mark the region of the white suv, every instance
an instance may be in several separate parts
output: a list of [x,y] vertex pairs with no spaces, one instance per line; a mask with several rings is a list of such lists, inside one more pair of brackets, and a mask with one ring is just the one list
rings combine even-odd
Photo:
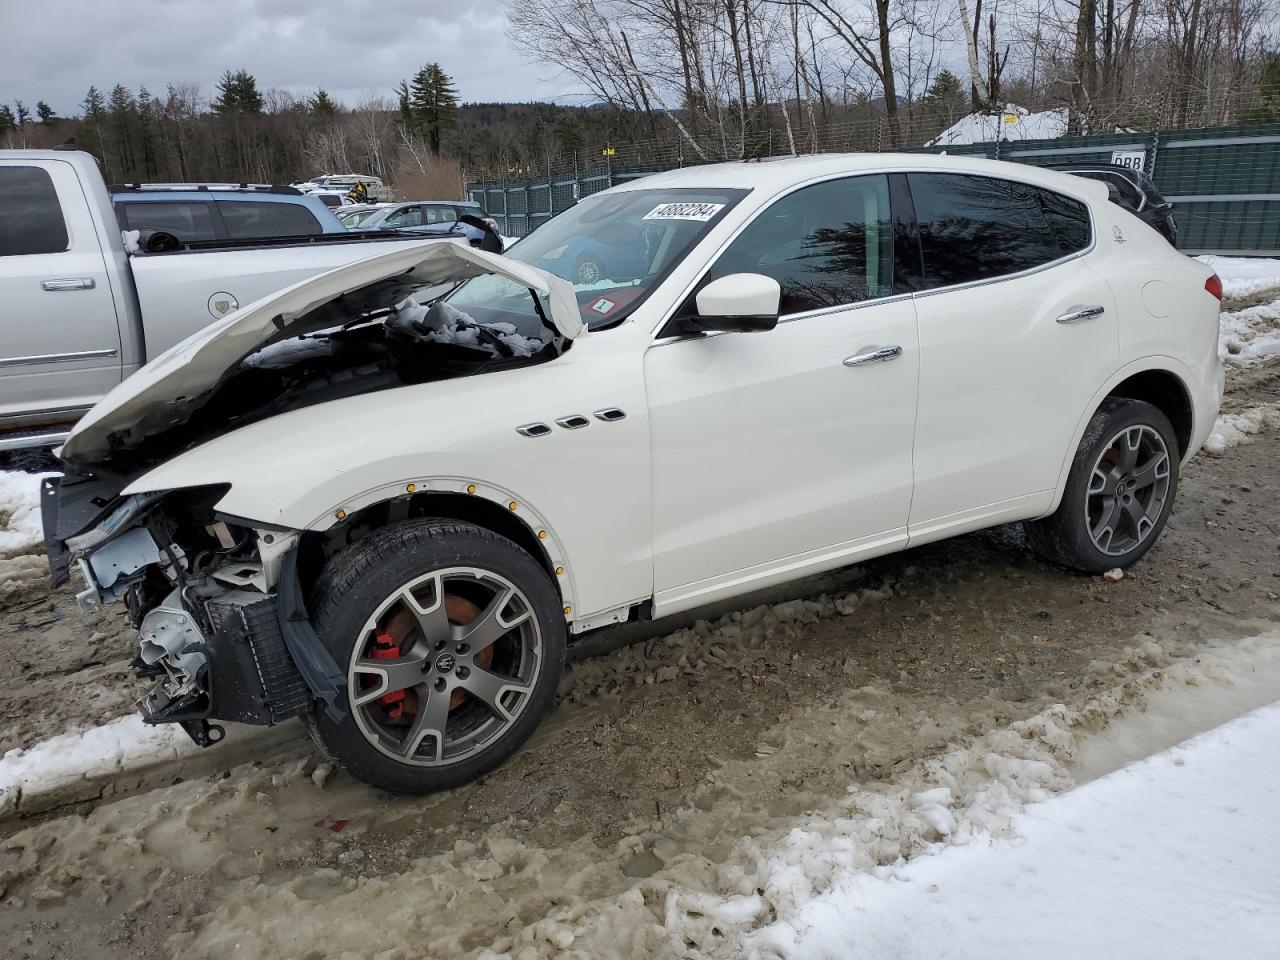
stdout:
[[1171,511],[1181,464],[1198,449],[1216,417],[1222,383],[1217,353],[1218,278],[1109,199],[1102,184],[1035,168],[956,157],[853,155],[705,166],[648,177],[585,199],[499,257],[458,244],[426,243],[334,271],[242,309],[151,363],[89,413],[62,449],[69,473],[44,499],[55,578],[80,557],[89,604],[124,597],[141,629],[141,663],[158,681],[141,708],[151,722],[179,721],[201,743],[221,737],[217,719],[269,724],[300,714],[325,750],[363,780],[407,792],[457,785],[491,768],[521,744],[553,702],[569,635],[629,619],[659,617],[808,574],[995,524],[1025,521],[1031,543],[1053,561],[1091,573],[1134,564],[1155,542]]

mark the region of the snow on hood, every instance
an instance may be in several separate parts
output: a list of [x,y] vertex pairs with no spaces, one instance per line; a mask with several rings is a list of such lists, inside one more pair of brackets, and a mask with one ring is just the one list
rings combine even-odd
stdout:
[[314,309],[346,293],[382,279],[399,276],[426,285],[463,280],[487,274],[501,275],[548,298],[551,321],[560,334],[573,339],[585,331],[571,283],[546,271],[457,242],[426,240],[391,252],[361,260],[298,283],[252,303],[207,326],[152,360],[136,373],[111,391],[78,422],[58,454],[65,459],[91,459],[106,453],[108,434],[126,428],[159,408],[195,397],[216,383],[228,369],[288,325]]

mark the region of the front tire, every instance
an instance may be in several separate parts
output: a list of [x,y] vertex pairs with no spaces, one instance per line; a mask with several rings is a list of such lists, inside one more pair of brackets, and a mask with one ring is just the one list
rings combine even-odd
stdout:
[[527,739],[553,703],[565,659],[566,631],[559,596],[547,572],[532,556],[504,537],[473,524],[427,519],[402,522],[379,530],[332,559],[315,585],[312,622],[321,640],[347,674],[347,714],[334,722],[320,706],[304,720],[321,750],[356,777],[386,790],[419,793],[459,786],[495,768]]
[[1157,407],[1142,401],[1114,397],[1103,403],[1088,424],[1073,462],[1060,505],[1054,515],[1024,524],[1031,547],[1048,560],[1088,573],[1098,573],[1135,564],[1156,542],[1168,519],[1175,498],[1179,476],[1179,447],[1170,421]]

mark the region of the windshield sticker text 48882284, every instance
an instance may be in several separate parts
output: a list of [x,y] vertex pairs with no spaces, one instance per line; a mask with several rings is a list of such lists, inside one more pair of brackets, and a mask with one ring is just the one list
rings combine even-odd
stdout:
[[643,217],[644,220],[686,220],[703,222],[709,221],[726,205],[722,203],[698,202],[672,202],[658,205]]

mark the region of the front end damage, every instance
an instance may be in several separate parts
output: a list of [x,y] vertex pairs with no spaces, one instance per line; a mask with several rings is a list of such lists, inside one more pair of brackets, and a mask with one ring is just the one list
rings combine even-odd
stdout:
[[[360,395],[555,360],[583,328],[571,285],[543,271],[466,245],[438,241],[352,264],[245,307],[157,358],[115,390],[83,418],[59,452],[67,472],[43,485],[43,522],[54,587],[66,582],[75,562],[86,584],[79,601],[89,609],[122,600],[140,634],[135,670],[154,683],[137,705],[146,723],[178,723],[203,747],[225,735],[217,721],[273,725],[319,707],[339,721],[346,710],[345,675],[313,630],[305,605],[300,550],[310,533],[223,514],[217,506],[237,480],[232,469],[205,486],[139,491],[130,489],[156,468],[253,423],[319,404],[337,404]],[[445,299],[460,281],[495,273],[513,292],[485,314],[471,315],[453,308]],[[267,451],[245,450],[245,460],[267,455]]]
[[[77,521],[81,508],[104,496],[101,482],[72,477],[45,480],[46,528],[54,577],[66,579],[70,557],[75,555],[86,586],[77,596],[82,606],[91,610],[116,600],[124,601],[139,635],[139,649],[133,665],[138,675],[155,681],[137,705],[146,723],[178,723],[202,747],[220,741],[225,731],[216,721],[273,725],[310,710],[317,699],[340,716],[343,675],[309,625],[297,569],[299,532],[259,527],[219,515],[213,506],[226,486],[120,497],[84,531],[61,540],[58,534]],[[59,506],[68,507],[69,520]]]

